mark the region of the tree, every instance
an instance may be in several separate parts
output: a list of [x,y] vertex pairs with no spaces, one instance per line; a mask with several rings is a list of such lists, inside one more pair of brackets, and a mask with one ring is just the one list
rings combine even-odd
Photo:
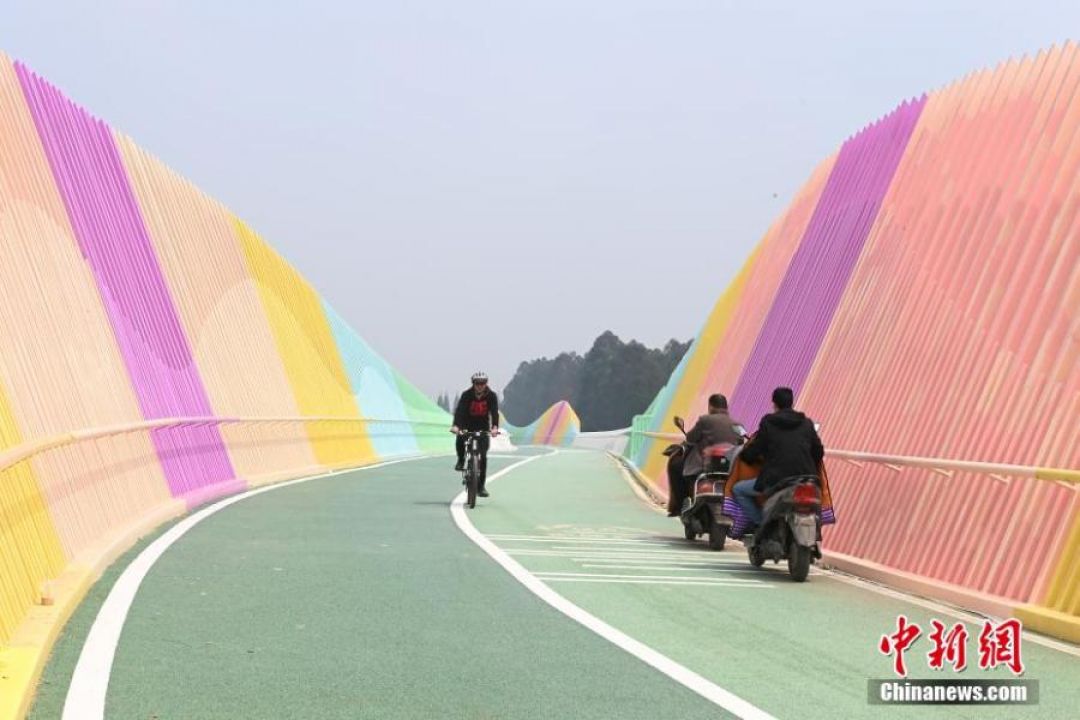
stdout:
[[583,431],[613,430],[629,426],[633,416],[644,411],[669,378],[690,345],[671,339],[662,349],[651,349],[633,339],[626,344],[611,331],[606,331],[599,336],[584,357],[572,353],[562,353],[553,359],[543,358],[522,363],[504,392],[504,411],[508,420],[515,425],[528,425],[556,401],[567,400],[574,406],[581,420]]
[[450,397],[448,393],[444,392],[439,395],[437,400],[437,404],[448,413],[454,412],[452,411]]
[[552,359],[544,358],[520,363],[514,376],[504,389],[503,403],[504,413],[508,421],[515,425],[522,426],[529,424],[550,406],[561,400],[573,402],[583,358],[573,352],[561,354]]

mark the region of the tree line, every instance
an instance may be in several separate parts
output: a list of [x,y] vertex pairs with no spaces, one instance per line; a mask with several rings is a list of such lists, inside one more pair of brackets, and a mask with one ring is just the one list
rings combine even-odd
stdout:
[[[668,341],[663,348],[649,348],[635,340],[624,342],[611,331],[606,331],[597,338],[584,357],[574,352],[564,352],[551,359],[545,357],[521,363],[512,379],[505,387],[500,407],[509,422],[519,427],[529,424],[554,403],[565,399],[574,407],[581,421],[583,431],[602,431],[628,427],[633,416],[644,411],[667,381],[692,342]],[[440,397],[440,406],[444,398],[449,405],[450,397]]]
[[453,413],[453,407],[452,403],[457,401],[452,401],[450,395],[444,392],[438,395],[436,401],[437,405],[449,413]]

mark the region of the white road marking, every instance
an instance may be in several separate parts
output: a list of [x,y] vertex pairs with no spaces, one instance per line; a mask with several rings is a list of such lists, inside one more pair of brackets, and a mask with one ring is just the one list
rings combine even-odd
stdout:
[[200,510],[179,522],[144,549],[124,571],[111,589],[90,630],[71,679],[62,714],[63,720],[103,720],[106,698],[113,661],[125,620],[142,581],[156,562],[167,549],[202,520],[235,503],[257,495],[313,480],[346,473],[370,470],[404,462],[430,458],[436,456],[421,456],[393,460],[363,467],[337,471],[261,487],[228,497]]
[[[465,493],[461,492],[451,504],[451,514],[459,529],[519,582],[548,604],[629,653],[714,703],[745,720],[776,720],[772,716],[746,701],[604,622],[568,600],[535,576],[475,528],[469,519],[464,507]],[[534,456],[505,468],[487,480],[491,482],[526,463],[544,456]],[[563,581],[576,582],[595,580],[586,578],[568,579]],[[769,587],[764,584],[747,587]],[[549,454],[559,454],[558,449]]]

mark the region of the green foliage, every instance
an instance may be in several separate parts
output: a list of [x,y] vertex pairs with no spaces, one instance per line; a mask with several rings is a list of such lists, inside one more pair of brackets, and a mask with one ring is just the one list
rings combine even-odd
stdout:
[[438,396],[436,401],[439,407],[451,414],[453,411],[451,404],[451,400],[449,394],[444,392]]
[[556,401],[568,400],[580,416],[583,431],[599,431],[629,427],[632,416],[643,412],[666,382],[690,345],[671,339],[662,349],[651,349],[634,340],[625,343],[609,330],[598,337],[584,357],[572,352],[560,354],[553,359],[543,358],[522,363],[504,391],[504,414],[513,425],[523,426],[529,424]]
[[543,358],[521,363],[509,384],[505,387],[502,406],[503,412],[509,422],[518,426],[528,425],[553,404],[561,400],[570,400],[573,405],[584,360],[578,353],[562,353],[553,359]]

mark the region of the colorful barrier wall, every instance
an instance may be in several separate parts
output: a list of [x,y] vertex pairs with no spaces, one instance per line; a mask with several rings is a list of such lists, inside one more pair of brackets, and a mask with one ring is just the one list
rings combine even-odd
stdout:
[[554,404],[535,421],[524,428],[506,426],[513,443],[528,445],[545,445],[569,447],[580,433],[580,419],[567,401],[561,401]]
[[[56,582],[75,595],[116,542],[200,502],[270,480],[367,463],[383,457],[451,448],[448,416],[384,362],[286,261],[230,212],[20,64],[0,57],[0,451],[78,430],[175,417],[326,418],[317,422],[232,423],[194,422],[59,446],[0,471],[0,677],[18,675],[19,659],[48,645],[47,635],[25,635],[27,617],[47,611],[39,605],[45,586]],[[10,684],[2,684],[0,695],[11,701]]]
[[[733,415],[753,427],[770,407],[770,390],[779,384],[795,388],[798,406],[820,422],[827,447],[876,453],[1064,468],[1080,467],[1080,144],[1080,52],[1071,44],[977,73],[901,106],[843,144],[836,155],[821,164],[784,214],[774,223],[714,309],[688,355],[648,413],[636,419],[629,456],[662,490],[667,486],[657,442],[641,432],[672,432],[671,415],[697,416],[711,391],[728,393]],[[833,461],[830,470],[839,521],[826,535],[827,549],[892,569],[1010,601],[1030,622],[1061,634],[1080,612],[1080,518],[1076,484]]]

